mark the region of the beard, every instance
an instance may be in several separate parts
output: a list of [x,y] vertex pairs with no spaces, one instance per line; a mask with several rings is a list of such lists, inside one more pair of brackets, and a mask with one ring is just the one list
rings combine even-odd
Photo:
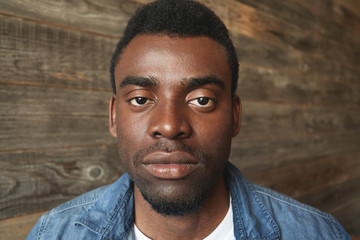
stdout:
[[138,187],[141,193],[144,198],[150,205],[154,211],[164,216],[184,216],[199,210],[207,198],[209,189],[205,189],[205,191],[198,191],[202,188],[195,189],[198,190],[188,194],[181,195],[179,198],[170,201],[159,197],[146,191],[147,192],[143,191]]
[[[186,184],[180,187],[180,192],[176,180],[160,184],[155,184],[142,177],[141,175],[132,170],[128,162],[127,167],[127,171],[144,198],[150,205],[154,211],[164,216],[183,216],[195,212],[201,208],[219,177],[222,173],[222,171],[217,170],[217,174],[212,174],[211,177],[201,178],[197,181]],[[164,152],[181,151],[188,152],[197,158],[199,162],[205,165],[208,161],[207,154],[188,145],[182,143],[168,144],[157,142],[157,143],[139,151],[131,160],[135,169],[141,165],[144,157],[150,153],[157,151],[166,151]],[[120,154],[123,162],[129,161],[129,158],[124,154]]]

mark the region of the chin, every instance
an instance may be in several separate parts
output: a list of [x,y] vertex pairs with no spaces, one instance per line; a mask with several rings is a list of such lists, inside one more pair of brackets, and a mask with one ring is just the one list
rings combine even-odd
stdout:
[[144,198],[150,205],[154,211],[162,215],[167,216],[183,216],[195,212],[200,209],[207,198],[210,189],[206,189],[202,191],[189,191],[185,193],[183,191],[179,191],[173,187],[168,187],[167,189],[163,189],[159,195],[159,191],[154,191],[144,192],[139,188]]
[[[201,179],[201,180],[194,181],[194,179],[188,179],[189,181],[184,180],[166,181],[162,181],[156,183],[152,183],[141,181],[135,181],[135,183],[144,198],[150,205],[155,212],[165,216],[183,216],[195,212],[201,208],[206,200],[214,185],[217,179],[213,177],[206,180]],[[212,182],[208,180],[212,178]]]

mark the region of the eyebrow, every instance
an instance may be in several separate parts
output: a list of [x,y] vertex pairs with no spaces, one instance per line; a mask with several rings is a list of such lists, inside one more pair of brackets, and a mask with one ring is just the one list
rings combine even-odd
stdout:
[[125,77],[123,81],[120,84],[120,88],[123,88],[129,85],[134,85],[146,87],[154,86],[157,84],[157,80],[156,79],[152,77],[148,77],[132,76],[131,75],[126,77]]
[[[189,88],[202,86],[207,85],[216,85],[223,89],[225,88],[223,81],[221,81],[218,77],[214,75],[209,75],[211,76],[197,77],[187,78],[182,80],[180,84],[184,85]],[[129,85],[135,85],[145,87],[149,87],[157,85],[158,81],[156,78],[152,77],[146,77],[134,76],[130,75],[130,76],[125,77],[123,81],[120,84],[120,88],[123,88]]]
[[190,88],[193,87],[197,87],[207,85],[216,85],[223,89],[225,88],[224,82],[220,80],[217,76],[211,75],[210,76],[198,77],[197,77],[186,79],[183,80],[182,83],[183,84]]

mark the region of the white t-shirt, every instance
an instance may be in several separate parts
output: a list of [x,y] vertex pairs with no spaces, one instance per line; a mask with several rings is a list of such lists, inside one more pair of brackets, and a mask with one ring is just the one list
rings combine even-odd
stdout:
[[[230,203],[228,211],[226,215],[222,221],[212,233],[205,238],[203,239],[206,240],[235,240],[234,234],[233,215],[231,200],[230,198]],[[134,224],[133,228],[126,239],[129,240],[152,240],[149,238],[141,232],[135,224]]]

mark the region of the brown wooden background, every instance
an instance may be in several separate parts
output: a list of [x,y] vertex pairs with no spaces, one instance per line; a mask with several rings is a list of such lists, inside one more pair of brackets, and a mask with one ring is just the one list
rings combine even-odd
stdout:
[[[223,19],[230,31],[238,53],[240,64],[240,73],[238,93],[242,98],[244,107],[242,133],[234,140],[231,161],[241,168],[244,174],[250,179],[270,187],[335,215],[351,234],[360,235],[360,10],[360,0],[202,0]],[[111,55],[128,19],[146,0],[80,0],[76,1],[34,0],[9,1],[0,0],[0,221],[0,239],[22,239],[43,212],[88,190],[115,181],[123,172],[117,158],[116,145],[108,132],[107,107],[111,93],[108,70]]]

